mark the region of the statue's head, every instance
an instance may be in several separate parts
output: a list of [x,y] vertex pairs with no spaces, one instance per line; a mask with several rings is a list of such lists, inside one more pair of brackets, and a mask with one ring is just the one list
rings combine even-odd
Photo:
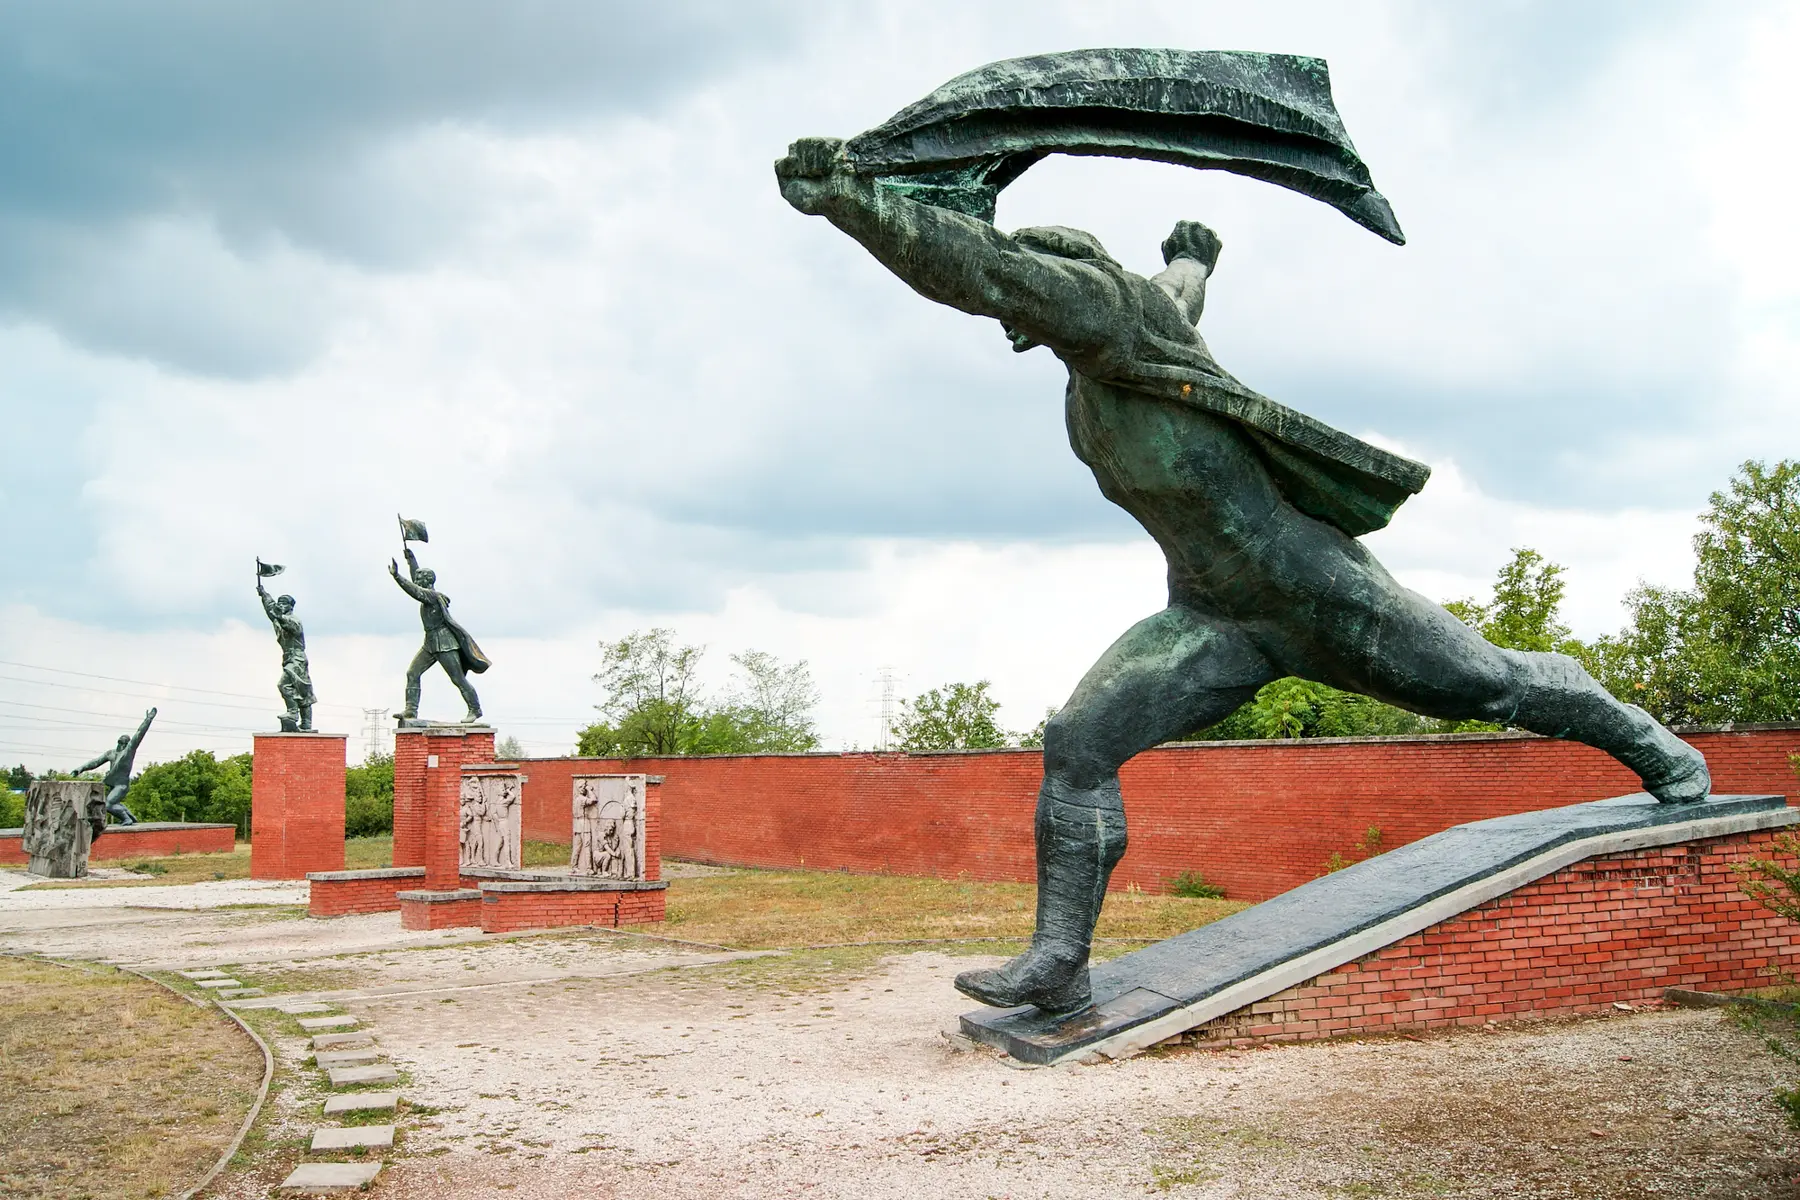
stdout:
[[275,603],[278,610],[284,614],[290,613],[295,609],[296,602],[293,596],[284,594],[278,597]]
[[418,584],[423,587],[430,588],[435,585],[435,572],[429,568],[420,568],[416,573],[415,577]]
[[118,748],[122,750],[129,746],[131,739],[130,735],[123,734],[118,737],[116,744]]

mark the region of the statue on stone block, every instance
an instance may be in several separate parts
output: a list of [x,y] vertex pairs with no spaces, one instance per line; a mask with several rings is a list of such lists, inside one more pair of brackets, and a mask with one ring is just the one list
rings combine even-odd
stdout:
[[571,858],[571,874],[634,881],[645,879],[644,821],[645,777],[611,775],[607,776],[576,776],[573,781],[573,838]]
[[158,710],[153,706],[146,713],[144,719],[134,734],[120,735],[114,747],[72,771],[76,775],[105,766],[106,770],[103,780],[105,787],[104,811],[116,817],[121,825],[136,824],[136,818],[124,804],[124,798],[128,794],[134,757]]
[[257,594],[274,629],[282,656],[282,672],[277,688],[287,707],[287,713],[279,719],[282,732],[310,732],[312,728],[312,709],[315,699],[310,677],[303,625],[293,614],[296,604],[294,597],[286,594],[272,599],[263,586],[263,580],[281,574],[285,569],[283,565],[266,563],[257,558]]
[[399,719],[403,724],[417,719],[422,677],[434,664],[440,666],[461,694],[468,708],[463,723],[476,723],[483,717],[479,698],[467,675],[485,672],[491,663],[471,636],[449,614],[450,597],[435,589],[436,577],[432,570],[420,567],[409,543],[413,541],[428,542],[428,532],[422,522],[400,518],[404,555],[408,568],[408,577],[402,577],[397,563],[390,559],[390,574],[401,589],[419,603],[425,641],[408,666],[404,707]]
[[33,781],[28,791],[22,835],[22,849],[27,856],[29,873],[49,878],[82,878],[88,874],[88,857],[93,840],[99,837],[105,828],[105,784],[91,780],[44,780]]
[[1180,220],[1161,246],[1165,269],[1149,279],[1125,269],[1090,233],[1052,225],[1003,233],[991,224],[997,192],[1050,152],[1137,157],[1244,174],[1318,198],[1396,244],[1405,239],[1338,119],[1323,61],[1292,56],[1099,49],[1000,62],[962,76],[852,141],[800,139],[774,168],[783,197],[800,212],[824,217],[925,298],[998,322],[1016,352],[1044,346],[1068,368],[1064,416],[1072,447],[1107,498],[1134,515],[1168,559],[1168,604],[1119,637],[1044,730],[1044,774],[1035,820],[1038,866],[1037,925],[1029,950],[1000,969],[964,972],[956,986],[982,1003],[1073,1013],[1091,1003],[1087,966],[1093,928],[1127,833],[1117,770],[1138,752],[1222,720],[1267,683],[1289,674],[1358,692],[1431,717],[1493,721],[1598,747],[1628,766],[1659,801],[1698,802],[1711,786],[1704,758],[1641,710],[1615,700],[1570,657],[1499,649],[1435,603],[1399,585],[1356,538],[1386,525],[1400,504],[1423,487],[1430,471],[1253,392],[1220,367],[1195,328],[1223,243],[1205,224]]

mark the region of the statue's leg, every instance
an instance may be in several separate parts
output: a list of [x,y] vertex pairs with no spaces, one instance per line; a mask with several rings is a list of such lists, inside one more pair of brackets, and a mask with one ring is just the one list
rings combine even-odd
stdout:
[[406,718],[416,718],[421,696],[421,681],[423,673],[437,660],[437,656],[427,648],[422,646],[412,659],[407,671],[405,689],[405,702],[401,717]]
[[1264,645],[1286,670],[1370,695],[1427,716],[1454,719],[1484,719],[1587,744],[1607,752],[1639,775],[1646,790],[1664,802],[1695,802],[1707,796],[1711,781],[1703,756],[1638,707],[1616,700],[1576,660],[1562,654],[1516,651],[1497,647],[1439,606],[1400,586],[1378,568],[1370,573],[1365,566],[1361,579],[1381,583],[1374,591],[1360,590],[1342,621],[1315,615],[1306,619],[1309,630],[1326,630],[1324,661],[1286,662],[1287,654]]
[[437,657],[445,672],[461,694],[467,706],[467,712],[464,719],[465,723],[472,723],[482,718],[482,711],[477,694],[462,668],[460,655],[453,651],[440,652]]
[[129,790],[129,784],[114,785],[107,793],[105,804],[106,810],[118,819],[121,825],[133,825],[138,821],[125,805],[123,801]]
[[955,985],[972,998],[997,1006],[1033,1004],[1049,1012],[1077,1011],[1092,1002],[1086,967],[1093,933],[1110,875],[1126,848],[1126,830],[1117,770],[1136,753],[1218,721],[1236,709],[1275,675],[1266,660],[1234,624],[1174,605],[1134,626],[1090,669],[1067,704],[1046,724],[1044,773],[1035,822],[1038,874],[1037,920],[1030,949],[1001,968],[962,972]]

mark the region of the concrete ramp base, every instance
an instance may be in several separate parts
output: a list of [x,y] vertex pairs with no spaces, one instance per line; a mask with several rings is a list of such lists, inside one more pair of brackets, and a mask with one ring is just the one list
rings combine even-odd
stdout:
[[[1532,884],[1585,859],[1782,828],[1800,820],[1780,795],[1719,795],[1693,805],[1664,805],[1641,794],[1465,824],[1401,847],[1308,883],[1235,915],[1092,968],[1094,1008],[1056,1018],[1031,1007],[977,1010],[961,1017],[962,1033],[1027,1063],[1042,1064],[1095,1053],[1120,1057],[1265,1000]],[[1583,917],[1574,911],[1565,918],[1570,929],[1580,929]]]

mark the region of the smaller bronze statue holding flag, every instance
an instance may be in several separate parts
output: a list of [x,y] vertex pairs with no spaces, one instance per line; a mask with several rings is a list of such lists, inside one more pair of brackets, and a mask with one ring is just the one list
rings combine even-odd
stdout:
[[390,560],[390,573],[402,590],[419,602],[425,641],[407,669],[404,709],[398,718],[403,724],[417,720],[422,676],[434,663],[440,666],[460,692],[468,707],[464,723],[476,723],[483,717],[479,699],[467,675],[485,672],[491,664],[469,633],[449,615],[450,597],[435,589],[436,575],[431,569],[420,567],[409,543],[430,541],[424,522],[398,518],[410,579],[401,576],[397,562]]
[[264,562],[256,558],[257,592],[265,612],[273,627],[282,655],[282,672],[277,688],[286,704],[286,713],[279,719],[282,732],[311,732],[315,696],[310,678],[303,626],[294,613],[296,602],[293,596],[285,594],[271,599],[263,585],[263,580],[279,575],[286,569],[283,565]]

